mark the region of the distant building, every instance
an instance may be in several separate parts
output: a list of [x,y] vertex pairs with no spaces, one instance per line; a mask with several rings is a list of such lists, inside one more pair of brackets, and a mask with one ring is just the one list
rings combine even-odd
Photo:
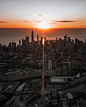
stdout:
[[41,46],[43,42],[43,37],[41,35]]
[[64,37],[64,41],[67,41],[67,33]]
[[44,41],[46,41],[46,37],[44,37]]
[[19,46],[21,46],[21,40],[19,40]]
[[78,50],[78,57],[81,58],[81,50]]
[[39,47],[39,35],[37,35],[37,43]]
[[32,28],[31,37],[31,42],[34,42],[34,35],[33,30]]
[[48,59],[48,70],[52,70],[52,59]]
[[68,38],[68,42],[71,42],[71,40],[69,36]]
[[64,64],[62,67],[63,73],[63,75],[66,75],[67,73],[67,68]]
[[16,47],[16,43],[12,42],[12,51],[15,51]]

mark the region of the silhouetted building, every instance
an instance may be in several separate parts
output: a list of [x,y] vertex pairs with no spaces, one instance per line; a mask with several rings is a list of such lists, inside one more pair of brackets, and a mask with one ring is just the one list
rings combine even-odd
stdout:
[[9,43],[8,47],[11,49],[11,43]]
[[19,46],[21,46],[21,40],[19,40]]
[[69,36],[68,38],[68,42],[71,42],[71,40]]
[[12,51],[15,51],[16,47],[16,43],[12,42]]
[[41,38],[41,44],[42,46],[43,39],[42,35]]
[[37,35],[37,41],[39,41],[39,35]]
[[31,42],[34,42],[34,37],[33,30],[32,28],[31,37]]
[[37,43],[39,46],[39,35],[37,35]]
[[44,37],[44,41],[46,41],[46,37]]
[[26,49],[28,52],[29,48],[29,36],[26,36],[25,43]]
[[48,59],[48,70],[52,70],[52,59]]
[[86,38],[85,40],[85,45],[86,43]]
[[64,37],[64,41],[67,41],[67,33]]

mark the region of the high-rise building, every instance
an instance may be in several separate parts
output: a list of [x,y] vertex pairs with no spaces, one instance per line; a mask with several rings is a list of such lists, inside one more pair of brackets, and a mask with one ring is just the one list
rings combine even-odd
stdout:
[[67,41],[67,33],[64,37],[64,41]]
[[11,50],[11,43],[9,43],[8,48],[9,46]]
[[81,58],[81,50],[78,50],[78,57]]
[[37,35],[37,43],[39,46],[39,35]]
[[85,45],[86,43],[86,38],[85,40]]
[[19,40],[19,46],[21,46],[21,40]]
[[28,52],[29,48],[29,36],[26,36],[25,43],[26,49]]
[[34,37],[33,30],[32,28],[31,37],[31,41],[33,44],[34,40]]
[[46,37],[44,37],[44,41],[46,41]]
[[57,42],[57,38],[56,36],[56,40]]
[[37,43],[39,40],[39,35],[37,35]]
[[26,43],[29,43],[29,36],[26,36]]
[[69,36],[68,38],[68,42],[71,42],[71,40]]
[[67,68],[64,64],[62,67],[63,73],[63,75],[66,75],[67,73]]
[[48,70],[52,70],[52,59],[48,59]]
[[14,42],[12,42],[12,51],[15,51],[16,47],[16,43]]
[[41,46],[43,42],[43,37],[41,35]]

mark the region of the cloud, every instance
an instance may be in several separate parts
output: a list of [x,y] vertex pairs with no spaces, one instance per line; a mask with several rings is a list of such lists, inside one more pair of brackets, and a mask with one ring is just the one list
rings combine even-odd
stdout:
[[65,20],[61,21],[52,21],[55,22],[76,22],[74,21],[70,21]]
[[36,21],[39,22],[43,22],[41,21]]
[[52,24],[57,24],[55,23],[49,23]]
[[11,22],[0,21],[0,23],[9,23]]
[[16,14],[12,14],[10,15],[14,15]]
[[30,22],[28,21],[22,21],[25,22]]
[[43,15],[39,15],[37,16],[41,16]]

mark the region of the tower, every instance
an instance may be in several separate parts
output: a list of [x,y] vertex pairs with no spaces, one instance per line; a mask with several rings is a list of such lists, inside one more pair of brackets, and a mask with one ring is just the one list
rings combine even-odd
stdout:
[[37,43],[39,40],[39,35],[37,35]]
[[29,36],[26,36],[25,43],[26,49],[28,52],[29,48]]
[[42,46],[43,39],[42,35],[41,38],[41,44]]
[[48,70],[52,70],[52,60],[50,59],[48,59]]
[[32,27],[31,38],[32,44],[34,42],[34,38],[33,29]]
[[39,35],[37,35],[37,43],[39,47]]
[[19,46],[21,46],[21,40],[19,40]]

